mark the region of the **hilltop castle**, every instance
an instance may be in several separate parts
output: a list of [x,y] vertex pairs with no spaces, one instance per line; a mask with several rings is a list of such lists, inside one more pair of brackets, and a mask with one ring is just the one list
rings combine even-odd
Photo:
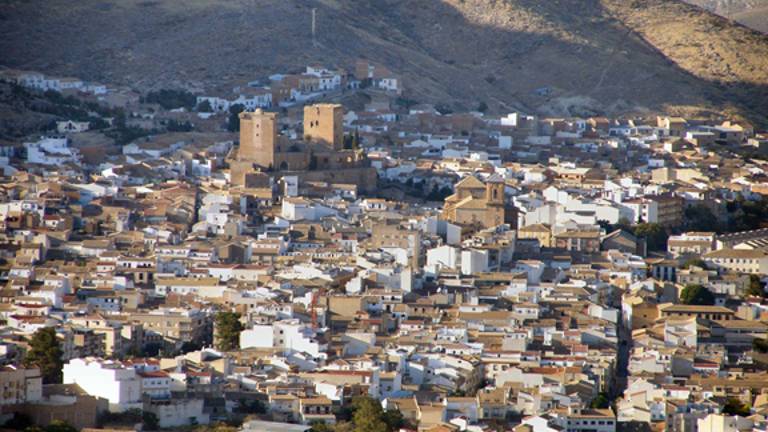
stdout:
[[233,183],[237,185],[248,185],[250,176],[260,172],[275,173],[290,173],[298,175],[302,180],[323,181],[334,183],[355,183],[362,191],[375,187],[376,171],[366,165],[362,150],[344,148],[343,118],[343,107],[337,104],[317,104],[304,107],[303,140],[291,140],[287,137],[279,135],[278,114],[261,110],[240,113],[240,145],[234,160],[230,161]]

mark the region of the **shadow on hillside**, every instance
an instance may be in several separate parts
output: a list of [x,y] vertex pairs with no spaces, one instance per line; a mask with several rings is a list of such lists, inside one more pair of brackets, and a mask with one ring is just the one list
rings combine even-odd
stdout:
[[[140,76],[142,85],[174,85],[182,78],[238,84],[261,75],[297,69],[312,62],[349,67],[360,56],[388,66],[421,101],[441,102],[451,99],[458,108],[475,109],[480,103],[532,111],[555,98],[592,97],[605,107],[624,100],[658,111],[669,105],[701,105],[708,102],[716,107],[736,106],[754,121],[764,123],[768,109],[768,87],[744,82],[728,86],[694,77],[608,16],[598,0],[563,1],[515,0],[516,12],[541,20],[559,31],[543,30],[538,22],[513,23],[518,30],[503,29],[505,16],[482,10],[489,20],[499,19],[500,25],[482,25],[469,21],[454,5],[432,0],[351,0],[331,2],[316,0],[213,0],[178,10],[163,5],[141,6],[138,2],[107,8],[72,0],[61,1],[66,15],[38,0],[18,5],[4,13],[0,34],[0,61],[11,67],[39,69],[43,72],[130,84]],[[315,7],[318,19],[317,46],[312,44],[311,11]],[[467,4],[482,5],[486,3],[466,0]],[[100,0],[101,6],[118,0]]]
[[[432,73],[445,81],[450,90],[461,74],[452,70],[467,67],[476,77],[473,87],[488,87],[487,93],[516,97],[532,108],[547,100],[536,91],[552,87],[561,91],[560,96],[592,96],[607,105],[618,99],[634,101],[653,110],[664,110],[667,105],[694,105],[711,104],[714,109],[735,107],[752,120],[765,126],[768,109],[768,86],[745,82],[725,84],[700,78],[683,69],[621,23],[609,17],[599,0],[586,0],[554,3],[535,0],[515,0],[517,7],[581,39],[588,40],[590,44],[569,41],[551,35],[508,30],[495,26],[472,23],[454,6],[445,2],[419,1],[377,3],[378,7],[366,7],[365,11],[375,14],[378,21],[387,23],[394,40],[401,33],[415,46],[409,48],[445,63],[441,69]],[[374,60],[396,63],[398,59],[389,59],[374,51],[367,56]],[[412,10],[420,10],[435,18],[434,23],[417,20],[425,14],[416,14]],[[502,57],[509,63],[500,67],[493,60]],[[483,57],[489,60],[490,68],[482,69]],[[467,44],[462,47],[461,38],[467,36]],[[460,61],[461,54],[469,57],[469,61]],[[360,54],[366,54],[363,46]]]

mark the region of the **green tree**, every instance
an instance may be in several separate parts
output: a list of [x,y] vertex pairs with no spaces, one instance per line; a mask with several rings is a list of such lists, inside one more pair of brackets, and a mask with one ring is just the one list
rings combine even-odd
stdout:
[[213,108],[208,100],[204,100],[198,104],[196,108],[196,111],[204,113],[209,113],[213,112]]
[[168,110],[178,108],[184,108],[191,109],[195,106],[196,100],[195,95],[187,91],[183,90],[161,89],[162,90],[152,91],[147,94],[143,101],[147,103],[156,103]]
[[180,122],[176,120],[169,120],[166,124],[166,130],[170,132],[188,132],[194,129],[193,125],[188,121]]
[[751,274],[749,275],[750,281],[749,286],[747,290],[747,295],[751,296],[762,297],[766,297],[766,293],[763,284],[758,275]]
[[749,406],[740,400],[736,398],[729,398],[726,403],[723,407],[722,413],[725,414],[734,416],[736,415],[744,417],[751,415],[751,411]]
[[239,348],[239,338],[240,332],[244,329],[240,321],[240,313],[222,311],[217,314],[215,318],[216,336],[216,348],[225,351],[231,351]]
[[694,266],[702,268],[706,268],[706,263],[701,258],[697,257],[693,258],[689,258],[682,264],[682,268],[687,269],[691,267],[692,266]]
[[666,250],[666,247],[668,235],[664,228],[660,225],[656,223],[639,223],[634,230],[634,234],[639,237],[645,237],[647,244],[649,250],[658,251]]
[[335,432],[354,432],[354,426],[352,422],[348,421],[339,421],[334,425],[333,430]]
[[728,213],[728,231],[735,231],[751,230],[765,227],[767,225],[765,215],[768,210],[768,198],[764,197],[758,200],[747,200],[740,196],[738,199],[730,202],[725,206]]
[[397,431],[400,429],[408,426],[407,422],[400,411],[394,410],[386,410],[383,414],[383,420],[386,424],[389,431]]
[[338,421],[352,422],[351,421],[354,413],[354,409],[353,404],[347,403],[339,408],[336,413],[336,417]]
[[624,217],[621,217],[618,221],[613,230],[618,229],[623,229],[630,232],[634,233],[631,222],[628,218]]
[[687,230],[696,231],[713,232],[718,230],[719,226],[717,218],[708,206],[702,204],[698,204],[686,208],[684,213],[685,219],[684,224]]
[[208,425],[200,425],[194,428],[194,432],[237,432],[238,428],[234,426],[228,424],[224,422],[215,422],[217,423],[212,423]]
[[398,97],[395,101],[396,104],[406,109],[410,109],[413,106],[418,104],[419,103],[415,100],[402,97]]
[[157,132],[156,130],[149,130],[133,126],[125,126],[124,121],[122,124],[118,124],[115,128],[105,132],[105,135],[115,140],[115,144],[122,146],[127,144],[137,139],[151,135]]
[[689,305],[713,305],[715,300],[714,296],[711,291],[699,284],[689,284],[681,291],[680,298],[681,303]]
[[152,412],[144,411],[142,415],[142,422],[144,430],[154,431],[159,429],[159,420],[156,414]]
[[47,327],[38,330],[33,335],[29,343],[29,349],[24,359],[24,365],[27,367],[38,367],[43,377],[43,383],[48,384],[61,383],[62,379],[62,370],[63,366],[62,357],[63,353],[53,327]]
[[387,423],[383,419],[383,409],[378,401],[369,397],[358,397],[353,400],[354,409],[353,422],[355,427],[354,432],[389,432]]
[[609,233],[614,231],[614,227],[613,226],[609,221],[601,219],[597,221],[597,225],[603,230],[604,230]]
[[484,113],[488,110],[488,106],[485,101],[481,101],[478,105],[477,110],[479,112]]
[[605,392],[600,392],[591,402],[590,407],[595,408],[604,409],[610,407],[610,401]]
[[33,426],[33,422],[31,418],[27,415],[23,413],[15,412],[12,417],[3,424],[3,428],[21,431]]
[[60,420],[54,420],[49,423],[49,425],[44,428],[45,432],[78,432],[78,430],[74,427],[64,421]]
[[310,432],[334,432],[334,427],[324,422],[320,421],[316,421],[312,423],[311,427]]
[[439,105],[435,105],[435,109],[442,115],[447,115],[453,113],[453,109],[449,106],[444,104],[437,104]]
[[444,186],[438,189],[437,185],[435,184],[432,189],[430,193],[426,196],[426,200],[431,201],[443,201],[454,192],[449,186]]
[[240,130],[240,125],[239,114],[245,110],[245,107],[241,104],[235,104],[230,107],[229,112],[230,112],[228,120],[228,130],[231,132],[236,132]]
[[102,413],[99,417],[99,422],[101,426],[108,425],[134,425],[143,421],[143,411],[137,408],[133,408],[122,412],[109,412],[109,411]]
[[193,341],[188,341],[183,343],[180,349],[181,353],[187,353],[201,350],[202,349],[204,344],[202,340],[197,340]]
[[249,414],[266,414],[268,409],[265,403],[259,400],[254,399],[248,400],[243,398],[239,400],[238,405],[236,409],[238,413]]
[[768,340],[756,338],[752,340],[752,346],[753,350],[763,354],[768,353]]

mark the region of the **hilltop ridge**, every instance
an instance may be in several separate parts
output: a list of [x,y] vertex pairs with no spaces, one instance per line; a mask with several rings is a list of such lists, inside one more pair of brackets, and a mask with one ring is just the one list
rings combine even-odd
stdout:
[[685,0],[688,2],[706,9],[724,17],[733,20],[746,26],[764,33],[768,33],[768,0]]
[[[384,65],[403,78],[408,97],[420,101],[451,104],[458,109],[473,109],[483,101],[495,111],[518,109],[554,115],[582,115],[659,110],[686,114],[712,110],[743,115],[755,122],[764,122],[768,110],[768,37],[689,4],[671,0],[601,0],[540,2],[535,0],[353,1],[331,0],[199,0],[180,3],[167,1],[106,0],[46,2],[9,0],[1,18],[0,50],[6,54],[0,62],[7,67],[31,69],[144,88],[225,85],[296,69],[311,62],[348,66],[361,56]],[[317,45],[311,43],[311,9],[317,10]]]

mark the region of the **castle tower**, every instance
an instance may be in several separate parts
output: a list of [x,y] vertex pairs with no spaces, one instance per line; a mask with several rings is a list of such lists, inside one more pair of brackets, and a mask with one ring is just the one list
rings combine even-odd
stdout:
[[252,162],[264,168],[274,167],[275,161],[275,150],[277,142],[277,114],[263,111],[259,109],[253,112],[243,112],[239,114],[240,124],[240,145],[238,155],[238,160]]
[[343,107],[338,104],[317,104],[304,107],[304,134],[305,140],[312,142],[320,142],[325,144],[336,150],[342,150],[344,145],[343,126]]

